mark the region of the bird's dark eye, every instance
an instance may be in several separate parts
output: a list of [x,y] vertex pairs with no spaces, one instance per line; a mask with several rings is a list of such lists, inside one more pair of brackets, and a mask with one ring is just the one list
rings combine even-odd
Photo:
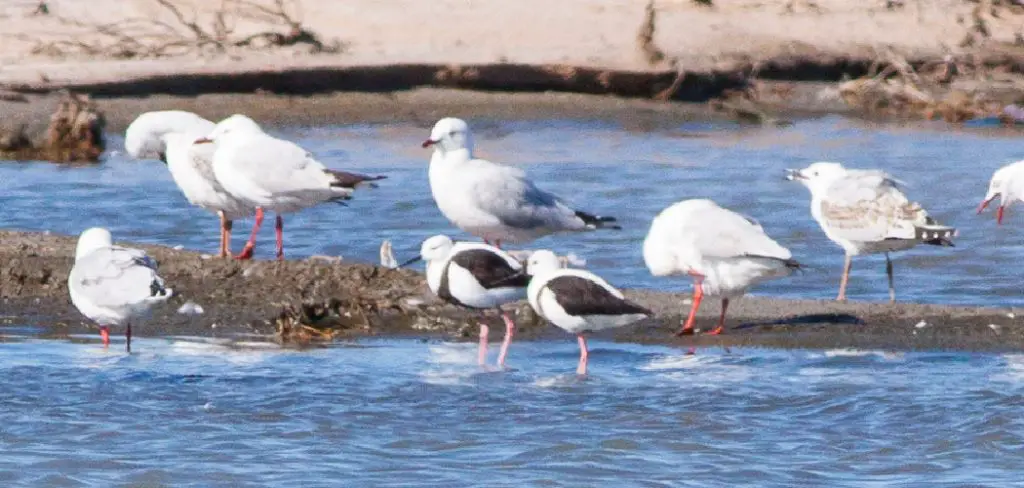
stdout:
[[449,134],[449,136],[453,137],[457,135],[457,131],[451,131]]
[[816,171],[812,173],[812,176],[817,177],[819,173]]

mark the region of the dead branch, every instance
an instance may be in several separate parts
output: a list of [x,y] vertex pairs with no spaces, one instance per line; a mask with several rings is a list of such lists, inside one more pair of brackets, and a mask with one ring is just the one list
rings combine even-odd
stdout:
[[[146,58],[176,56],[196,52],[222,53],[234,48],[256,49],[308,45],[311,53],[330,53],[341,52],[345,46],[339,41],[323,42],[318,34],[303,27],[301,0],[221,0],[220,7],[211,14],[203,15],[185,8],[180,0],[151,0],[160,12],[165,12],[172,20],[161,20],[157,18],[131,18],[105,23],[91,23],[60,16],[49,16],[64,30],[42,38],[20,34],[0,36],[12,38],[32,43],[31,54],[59,57],[81,55],[114,58]],[[235,23],[242,19],[265,25],[267,30],[239,36],[235,31]]]

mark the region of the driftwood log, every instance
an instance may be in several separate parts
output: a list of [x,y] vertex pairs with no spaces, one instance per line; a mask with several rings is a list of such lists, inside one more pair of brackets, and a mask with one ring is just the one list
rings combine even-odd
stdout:
[[65,93],[50,118],[44,133],[32,135],[27,128],[29,123],[0,129],[0,159],[21,161],[38,160],[62,163],[96,163],[105,149],[104,129],[106,122],[103,114],[88,95]]

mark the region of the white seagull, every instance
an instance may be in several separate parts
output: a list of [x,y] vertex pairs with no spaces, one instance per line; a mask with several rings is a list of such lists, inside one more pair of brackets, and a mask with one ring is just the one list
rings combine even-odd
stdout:
[[899,188],[899,182],[886,173],[878,170],[862,170],[848,169],[836,162],[816,162],[801,170],[787,170],[787,179],[799,181],[811,191],[811,213],[828,238],[845,250],[845,262],[837,301],[845,300],[847,284],[853,256],[864,254],[885,253],[891,303],[896,301],[893,280],[893,266],[888,253],[912,248],[921,243],[940,246],[953,246],[951,239],[958,234],[954,228],[940,224],[930,217],[921,205],[910,201]]
[[[507,313],[501,310],[502,305],[525,299],[529,278],[518,260],[504,251],[488,244],[461,242],[456,243],[446,235],[437,235],[425,240],[421,246],[420,256],[401,264],[402,268],[423,259],[427,262],[426,275],[428,286],[433,293],[446,302],[470,309],[498,309],[501,313],[506,329],[497,364],[504,367],[509,347],[515,332],[515,325]],[[480,321],[478,360],[480,365],[485,364],[486,360],[489,326]]]
[[276,212],[277,258],[283,259],[283,214],[293,212],[325,202],[347,200],[356,187],[385,178],[385,176],[370,176],[328,169],[303,148],[291,142],[268,135],[251,119],[243,115],[236,114],[218,123],[208,136],[196,140],[194,144],[217,143],[213,158],[213,170],[216,178],[229,194],[256,212],[256,220],[250,238],[238,259],[248,259],[252,257],[257,233],[262,223],[264,210]]
[[987,193],[977,209],[979,215],[994,200],[1000,197],[1000,204],[997,211],[997,225],[1001,225],[1004,215],[1004,209],[1016,201],[1024,200],[1024,160],[1001,167],[994,173],[989,184]]
[[424,148],[433,146],[434,150],[430,160],[429,179],[434,200],[444,216],[460,229],[500,248],[501,241],[524,243],[553,233],[587,231],[601,228],[618,229],[614,218],[598,216],[574,209],[557,196],[539,188],[528,178],[523,170],[473,157],[473,138],[467,123],[458,118],[443,118],[436,123],[429,138],[423,144]]
[[767,280],[787,276],[802,266],[792,258],[790,251],[769,237],[754,219],[721,207],[708,199],[691,199],[675,203],[655,217],[643,244],[643,258],[653,276],[690,275],[694,281],[694,293],[690,313],[677,335],[692,334],[699,305],[705,295],[721,297],[721,313],[717,327],[709,334],[720,334],[724,329],[726,313],[731,299],[744,295],[750,287]]
[[174,292],[165,286],[164,280],[157,274],[157,264],[142,250],[112,245],[111,233],[103,228],[90,228],[82,233],[77,244],[74,266],[70,272],[68,284],[71,301],[82,314],[99,325],[104,346],[109,345],[109,326],[126,326],[126,351],[131,352],[131,321],[146,317],[153,306],[169,299]]
[[126,151],[133,157],[159,159],[166,163],[174,181],[190,203],[217,214],[220,219],[221,230],[219,256],[224,257],[230,256],[230,242],[233,220],[252,215],[253,210],[228,194],[216,179],[212,169],[213,146],[193,145],[195,140],[208,134],[216,127],[214,123],[191,112],[179,111],[157,111],[142,114],[131,123],[126,131],[125,142]]
[[651,316],[651,311],[626,299],[621,292],[598,276],[585,270],[561,268],[559,259],[552,251],[538,250],[530,255],[526,270],[532,276],[527,292],[530,305],[538,315],[562,329],[577,335],[580,351],[577,374],[586,375],[589,353],[584,333],[627,325]]

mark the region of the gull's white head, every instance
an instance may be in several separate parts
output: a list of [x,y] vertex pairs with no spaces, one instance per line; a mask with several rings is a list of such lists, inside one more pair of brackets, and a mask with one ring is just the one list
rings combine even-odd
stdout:
[[786,179],[793,181],[798,181],[805,185],[813,193],[823,192],[830,185],[834,182],[848,175],[848,173],[842,164],[834,162],[816,162],[803,169],[799,170],[787,169]]
[[450,253],[454,245],[454,241],[449,237],[445,235],[436,235],[427,239],[422,243],[420,253],[421,258],[428,262],[445,259]]
[[979,215],[995,198],[1000,198],[1000,204],[997,211],[997,224],[1001,224],[1005,207],[1009,206],[1014,200],[1020,199],[1024,194],[1024,160],[1000,168],[994,173],[990,181],[987,193],[977,209]]
[[557,255],[553,252],[549,250],[539,250],[534,252],[528,257],[526,270],[529,275],[537,275],[561,269],[561,264]]
[[198,115],[190,112],[175,110],[146,112],[135,119],[126,129],[124,145],[126,153],[133,158],[142,159],[165,159],[165,135],[170,132],[193,132],[204,133],[208,132],[214,127],[213,123]]
[[431,132],[430,138],[423,142],[422,147],[426,148],[432,146],[437,150],[446,153],[464,149],[471,153],[473,149],[473,141],[471,132],[467,123],[461,119],[448,117],[440,120],[435,124]]
[[95,227],[86,230],[81,234],[78,240],[76,249],[75,258],[77,260],[97,249],[112,246],[112,235],[106,228]]
[[199,144],[215,142],[220,138],[241,134],[258,134],[263,133],[262,128],[252,119],[247,116],[240,114],[235,114],[218,122],[211,132],[206,137],[195,140],[195,144]]

